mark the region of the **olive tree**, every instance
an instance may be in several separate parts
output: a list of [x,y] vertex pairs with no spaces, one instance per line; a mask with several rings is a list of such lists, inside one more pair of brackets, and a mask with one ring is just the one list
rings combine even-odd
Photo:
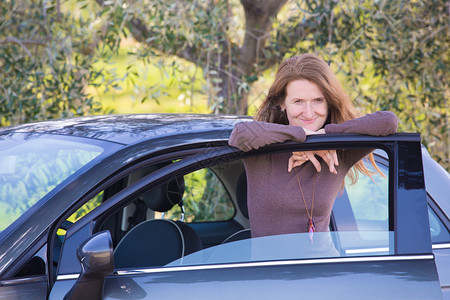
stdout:
[[102,61],[108,61],[109,57],[105,56],[107,44],[92,43],[97,36],[104,35],[108,26],[92,26],[92,20],[77,17],[63,11],[59,1],[47,1],[5,0],[0,3],[0,126],[9,125],[37,120],[75,116],[99,112],[101,107],[87,91],[88,87],[102,86],[104,88],[111,88],[117,85],[117,78],[106,70],[100,72],[92,67],[95,62]]
[[400,130],[421,132],[424,143],[440,163],[450,169],[449,152],[449,82],[450,56],[449,3],[443,0],[420,1],[386,0],[373,1],[307,0],[298,1],[276,0],[238,0],[217,1],[182,0],[175,1],[153,0],[129,1],[110,1],[96,0],[102,8],[111,7],[112,24],[116,24],[118,33],[126,27],[130,33],[143,47],[135,54],[141,58],[176,56],[193,63],[202,69],[212,110],[216,112],[247,114],[248,96],[253,83],[267,70],[273,69],[283,58],[303,52],[316,52],[328,61],[344,82],[360,113],[378,110],[393,110],[400,118]]
[[[139,46],[129,51],[140,63],[156,63],[162,69],[167,67],[164,63],[169,56],[193,63],[201,72],[211,111],[218,113],[233,113],[246,114],[248,110],[248,99],[255,81],[275,68],[282,59],[303,52],[315,52],[327,60],[343,82],[361,114],[380,109],[392,110],[400,117],[400,130],[419,131],[432,154],[440,163],[449,168],[449,68],[449,4],[444,0],[417,1],[387,0],[297,0],[114,0],[54,1],[1,1],[0,32],[0,125],[10,124],[32,120],[96,113],[100,110],[99,104],[94,102],[88,88],[96,87],[106,90],[116,87],[119,78],[106,69],[93,68],[99,62],[109,63],[110,54],[118,50],[123,38],[133,38]],[[147,90],[142,99],[157,98],[157,86]],[[126,77],[136,76],[134,66],[130,64]],[[175,60],[171,60],[171,68],[178,66]],[[188,81],[196,82],[198,78],[192,77]]]

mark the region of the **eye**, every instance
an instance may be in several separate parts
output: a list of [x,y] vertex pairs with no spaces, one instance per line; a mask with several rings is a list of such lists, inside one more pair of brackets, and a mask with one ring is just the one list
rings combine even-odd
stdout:
[[294,103],[299,103],[299,104],[303,103],[303,100],[301,99],[296,99],[295,98]]
[[323,103],[324,101],[324,99],[322,98],[321,98],[314,99],[314,102],[319,103]]

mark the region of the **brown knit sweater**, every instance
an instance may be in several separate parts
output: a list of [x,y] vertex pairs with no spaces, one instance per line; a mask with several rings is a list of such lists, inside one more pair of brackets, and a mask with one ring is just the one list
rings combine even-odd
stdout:
[[[291,153],[279,153],[244,159],[248,184],[248,208],[252,237],[303,232],[308,232],[308,218],[295,171],[287,172],[288,163]],[[308,209],[311,213],[312,190],[314,173],[317,172],[315,182],[313,218],[317,231],[328,231],[331,212],[336,197],[340,190],[347,171],[357,162],[369,153],[372,149],[351,149],[338,152],[339,166],[336,167],[337,175],[330,173],[328,167],[324,161],[318,157],[322,171],[318,173],[310,161],[296,168],[299,176]],[[237,123],[232,132],[228,144],[244,151],[256,149],[269,144],[291,140],[301,142],[305,141],[306,135],[302,127],[254,121]],[[339,124],[329,124],[325,126],[325,133],[349,133],[366,134],[376,136],[385,136],[396,132],[398,120],[394,113],[388,112],[377,112]]]

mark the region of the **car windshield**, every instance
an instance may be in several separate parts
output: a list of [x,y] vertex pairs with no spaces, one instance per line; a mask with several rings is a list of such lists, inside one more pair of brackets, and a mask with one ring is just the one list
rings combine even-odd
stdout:
[[82,142],[78,139],[69,140],[58,136],[40,135],[7,134],[0,137],[0,232],[5,229],[63,181],[78,170],[103,152],[103,148]]

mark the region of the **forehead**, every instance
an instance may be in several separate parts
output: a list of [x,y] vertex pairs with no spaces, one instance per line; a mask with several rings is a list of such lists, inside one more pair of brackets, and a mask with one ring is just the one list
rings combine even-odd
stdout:
[[312,82],[307,80],[295,80],[288,83],[286,87],[286,99],[297,98],[301,98],[306,100],[324,97],[324,95],[319,86]]

